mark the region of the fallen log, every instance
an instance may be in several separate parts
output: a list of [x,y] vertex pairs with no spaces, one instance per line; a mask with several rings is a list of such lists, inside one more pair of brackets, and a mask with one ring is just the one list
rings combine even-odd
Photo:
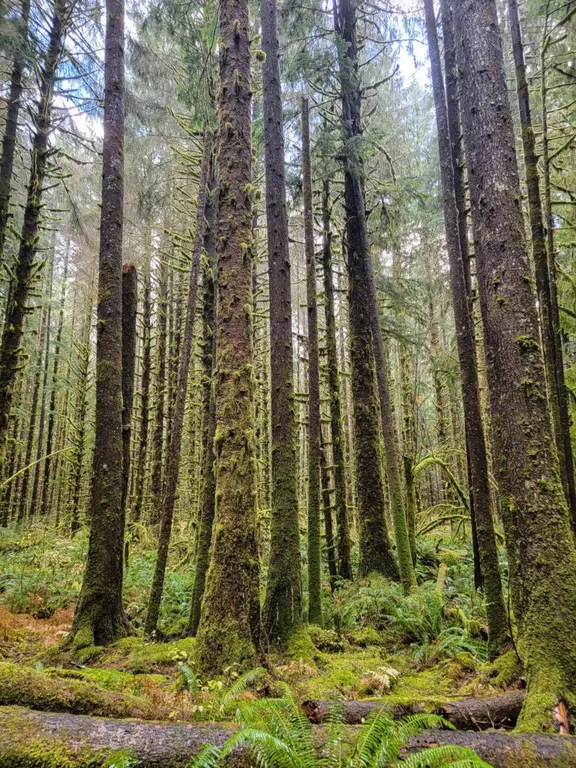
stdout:
[[437,746],[451,745],[471,748],[484,760],[496,768],[563,768],[576,765],[576,737],[542,734],[512,734],[504,732],[444,731],[429,730],[411,739],[406,753],[414,753]]
[[[355,725],[363,723],[372,711],[383,709],[396,719],[412,714],[428,713],[442,715],[457,728],[463,730],[485,730],[493,728],[511,728],[515,726],[523,703],[525,693],[522,689],[488,697],[468,697],[455,701],[399,702],[392,697],[379,699],[341,702],[343,719],[346,724]],[[312,723],[320,724],[334,704],[330,702],[305,701],[302,705],[303,710]]]
[[[183,768],[206,743],[221,747],[235,730],[234,726],[222,724],[171,724],[152,721],[119,720],[64,713],[43,713],[17,707],[0,707],[0,768],[100,768],[112,752],[128,749],[142,768]],[[532,768],[563,768],[576,765],[576,737],[540,734],[511,734],[503,732],[465,732],[432,730],[410,740],[406,753],[412,753],[435,746],[448,744],[469,747],[496,768],[518,768],[523,765]],[[245,753],[234,753],[229,761],[230,768],[250,768],[250,760]],[[321,728],[316,742],[322,744]]]
[[146,702],[130,694],[105,690],[88,681],[69,677],[61,677],[36,670],[30,667],[22,667],[6,662],[0,662],[0,705],[18,705],[44,711],[102,715],[113,717],[138,717],[146,719],[156,716]]

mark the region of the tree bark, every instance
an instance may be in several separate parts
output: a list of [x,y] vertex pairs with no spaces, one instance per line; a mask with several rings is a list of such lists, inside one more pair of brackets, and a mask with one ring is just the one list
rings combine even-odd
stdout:
[[[524,161],[525,177],[528,201],[528,212],[531,234],[531,242],[542,331],[542,341],[549,401],[562,481],[570,512],[573,530],[576,534],[576,490],[572,449],[564,382],[563,359],[560,334],[555,331],[554,316],[558,317],[558,306],[553,310],[545,230],[544,226],[535,137],[533,128],[520,20],[517,0],[508,0],[508,12],[513,51]],[[562,365],[562,370],[557,370],[558,365]]]
[[142,315],[142,372],[140,406],[140,431],[138,443],[138,455],[134,488],[134,498],[131,518],[134,523],[141,522],[145,483],[146,462],[148,451],[150,416],[149,412],[150,398],[151,366],[151,316],[152,312],[151,291],[151,227],[146,228],[146,262],[144,276],[143,308]]
[[[358,454],[356,466],[364,476],[358,478],[358,495],[360,511],[360,575],[375,570],[394,577],[397,570],[389,546],[384,520],[384,498],[379,499],[382,483],[375,482],[378,472],[376,465],[379,441],[377,425],[370,428],[366,422],[375,418],[377,411],[368,400],[375,366],[390,499],[394,524],[399,571],[405,593],[416,584],[404,508],[404,493],[400,478],[398,444],[391,404],[389,380],[377,303],[375,283],[368,236],[362,174],[362,159],[358,151],[358,138],[361,134],[361,93],[359,80],[355,6],[348,0],[340,0],[335,27],[343,44],[338,46],[344,141],[344,165],[347,253],[350,278],[350,317],[352,372],[355,406],[355,433],[357,450],[373,453],[366,463]],[[360,499],[360,494],[373,497],[371,510],[366,504],[367,499]],[[374,352],[360,348],[371,344]],[[371,486],[370,490],[360,488],[365,482]]]
[[152,439],[152,454],[151,491],[152,503],[150,521],[154,524],[158,523],[161,519],[163,479],[164,451],[164,437],[166,406],[166,355],[167,333],[168,283],[168,267],[161,255],[158,270],[158,291],[156,323],[157,327],[156,338],[156,396],[154,404],[154,425]]
[[560,461],[565,460],[565,467],[561,467],[561,476],[565,479],[573,532],[576,534],[576,514],[574,468],[574,461],[570,429],[571,424],[568,403],[568,393],[565,381],[563,351],[562,331],[559,312],[556,275],[556,257],[554,235],[554,224],[552,210],[548,128],[548,95],[546,54],[550,39],[548,32],[548,23],[549,17],[547,4],[543,43],[541,50],[540,62],[541,86],[540,90],[541,100],[542,161],[544,192],[544,206],[543,210],[546,239],[548,284],[550,294],[549,319],[552,327],[553,341],[554,369],[556,376],[556,386],[558,410],[558,431],[563,441],[563,450],[559,450]]
[[202,601],[205,589],[215,509],[215,481],[214,464],[215,460],[214,443],[216,424],[216,411],[213,386],[215,347],[216,300],[215,293],[215,282],[217,269],[216,256],[216,235],[215,231],[217,211],[215,169],[213,156],[210,180],[210,186],[206,202],[206,225],[204,245],[206,256],[203,271],[203,357],[202,361],[203,383],[202,406],[203,410],[202,427],[203,448],[202,457],[202,478],[200,516],[197,539],[194,584],[192,594],[188,633],[191,637],[196,635],[200,621]]
[[197,199],[196,222],[189,279],[185,324],[172,426],[167,456],[163,505],[156,563],[149,601],[145,628],[146,634],[151,635],[156,629],[159,615],[172,526],[180,463],[180,456],[188,380],[191,358],[198,283],[205,231],[205,213],[208,190],[213,143],[211,131],[206,126],[204,136],[202,158]]
[[[47,434],[44,467],[44,475],[39,513],[42,517],[49,512],[49,496],[52,484],[52,468],[56,414],[56,408],[58,389],[58,380],[63,329],[64,323],[64,312],[66,296],[70,250],[70,237],[68,234],[65,249],[58,321],[55,339],[51,389],[48,413]],[[45,363],[48,365],[48,358]]]
[[138,277],[135,265],[125,264],[122,271],[122,433],[123,469],[122,492],[122,505],[125,515],[127,505],[129,482],[130,477],[132,421],[136,356],[136,334]]
[[[71,768],[93,768],[104,765],[112,751],[126,750],[138,760],[140,768],[185,768],[206,743],[221,747],[236,729],[225,724],[197,723],[193,725],[150,722],[135,720],[119,720],[61,713],[40,713],[18,707],[1,707],[0,712],[0,768],[12,768],[16,765],[36,765],[39,758],[45,768],[60,768],[64,761]],[[532,768],[551,768],[572,765],[576,757],[576,739],[572,737],[540,734],[525,734],[462,732],[428,730],[409,741],[407,752],[416,752],[433,746],[454,745],[469,747],[496,768],[517,768],[521,765],[528,765]],[[229,757],[226,764],[245,768],[249,760],[240,750]],[[38,756],[38,739],[41,734],[41,756]]]
[[[361,725],[372,712],[384,709],[393,717],[399,719],[413,714],[428,713],[441,715],[460,730],[486,730],[496,728],[513,728],[517,722],[525,696],[525,690],[505,692],[497,696],[483,697],[468,697],[453,701],[441,701],[431,704],[415,701],[411,703],[390,703],[386,698],[360,701],[341,702],[343,722],[350,725]],[[318,724],[323,722],[334,708],[334,703],[327,701],[305,701],[302,705],[302,709],[311,722]]]
[[511,595],[527,677],[527,696],[520,725],[526,730],[551,726],[553,710],[558,700],[573,693],[576,676],[576,557],[567,507],[560,479],[546,396],[542,353],[538,341],[538,320],[520,202],[520,188],[514,145],[514,137],[495,0],[461,0],[454,7],[458,62],[462,78],[462,119],[469,183],[479,291],[484,331],[494,445],[502,503],[501,507],[509,561]]
[[306,260],[306,283],[308,338],[308,623],[322,625],[321,584],[321,457],[322,447],[320,397],[320,381],[316,284],[316,262],[315,255],[310,142],[309,109],[308,101],[304,96],[301,107],[302,172],[303,192],[305,250]]
[[40,74],[39,97],[34,117],[35,131],[32,142],[30,174],[19,249],[13,277],[9,291],[8,303],[0,347],[0,461],[2,463],[8,429],[14,383],[21,356],[21,346],[25,315],[29,310],[27,304],[33,279],[39,267],[35,260],[42,207],[42,198],[44,182],[48,169],[48,162],[52,151],[49,145],[49,136],[52,120],[52,108],[57,69],[61,60],[66,26],[70,10],[63,0],[56,0],[51,21],[49,40]]
[[486,599],[490,651],[493,656],[500,651],[508,635],[506,610],[504,605],[496,542],[490,504],[490,488],[486,449],[479,394],[473,325],[469,305],[464,264],[460,247],[461,241],[456,201],[448,118],[433,0],[425,0],[426,25],[431,67],[436,115],[446,238],[450,270],[450,279],[461,379],[462,396],[465,409],[465,421],[470,463],[470,475],[474,500],[475,528],[479,546],[479,555]]
[[323,181],[322,210],[323,232],[322,264],[323,268],[324,301],[326,324],[326,349],[330,403],[330,418],[334,472],[334,485],[337,533],[338,569],[340,578],[349,580],[353,579],[351,556],[350,526],[346,498],[346,457],[343,430],[340,383],[339,379],[338,362],[332,257],[332,240],[329,180]]
[[215,397],[216,405],[215,462],[216,484],[216,506],[211,558],[197,639],[198,658],[203,674],[214,675],[235,662],[245,669],[254,665],[260,638],[259,572],[255,499],[252,320],[252,283],[251,116],[250,34],[247,0],[222,0],[220,6],[219,193],[217,308]]
[[122,454],[122,271],[124,136],[124,0],[106,0],[104,127],[102,193],[100,236],[96,363],[96,417],[91,496],[91,522],[88,554],[81,592],[68,641],[77,648],[93,645],[107,645],[127,634],[129,628],[122,601],[125,514],[122,505],[123,467]]
[[269,642],[283,644],[302,623],[302,585],[298,515],[296,435],[293,370],[292,317],[288,220],[286,202],[283,125],[276,0],[261,0],[262,48],[266,56],[262,69],[266,197],[267,238],[270,290],[270,367],[271,457],[272,499],[270,557],[265,601],[263,611],[263,623]]
[[23,76],[26,63],[26,55],[28,43],[28,30],[30,11],[30,0],[22,0],[21,18],[19,40],[14,44],[15,51],[10,81],[10,89],[8,97],[2,146],[2,153],[0,163],[0,260],[2,260],[8,227],[11,187],[18,127],[18,120],[23,89]]

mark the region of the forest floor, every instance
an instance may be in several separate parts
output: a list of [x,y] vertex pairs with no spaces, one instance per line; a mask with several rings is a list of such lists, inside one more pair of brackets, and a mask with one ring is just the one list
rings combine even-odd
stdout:
[[[494,666],[486,661],[484,607],[472,586],[471,555],[461,543],[441,538],[421,542],[419,566],[420,587],[407,599],[398,587],[377,579],[343,587],[332,594],[326,583],[324,606],[326,628],[312,627],[296,636],[285,654],[269,656],[270,670],[238,685],[239,673],[231,668],[221,680],[202,679],[194,670],[194,640],[181,636],[187,617],[193,575],[187,550],[188,537],[185,528],[177,532],[170,556],[158,642],[147,642],[141,633],[155,553],[150,541],[143,538],[134,546],[126,576],[127,611],[136,633],[108,648],[88,648],[72,657],[60,649],[69,629],[80,588],[86,537],[64,538],[39,526],[21,534],[9,530],[0,533],[0,692],[1,702],[74,712],[75,686],[87,693],[86,683],[98,701],[91,712],[117,715],[118,698],[98,700],[99,692],[114,692],[128,697],[120,709],[127,715],[183,721],[228,719],[239,699],[282,694],[286,684],[299,702],[383,698],[394,709],[437,711],[442,703],[460,697],[490,695],[509,687],[521,687],[520,672],[514,651]],[[20,696],[14,675],[16,667],[65,683],[60,692],[55,686],[32,702],[26,685]]]

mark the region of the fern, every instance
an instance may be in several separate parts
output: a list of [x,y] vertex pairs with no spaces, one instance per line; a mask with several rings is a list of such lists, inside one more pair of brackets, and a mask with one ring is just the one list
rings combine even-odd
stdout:
[[480,759],[471,749],[450,745],[432,748],[402,759],[401,755],[412,737],[429,728],[453,728],[444,718],[433,715],[414,715],[395,722],[385,710],[374,712],[361,730],[351,754],[347,754],[343,746],[346,734],[342,715],[343,711],[342,702],[336,702],[329,712],[324,724],[326,739],[321,753],[315,748],[313,727],[291,695],[281,699],[262,699],[243,706],[238,710],[237,717],[243,728],[229,738],[223,748],[207,747],[190,763],[189,768],[217,768],[224,765],[229,754],[239,747],[249,750],[254,765],[260,768],[385,768],[395,766],[399,768],[490,768],[489,764]]
[[240,677],[227,689],[223,693],[220,699],[220,713],[223,714],[229,710],[247,690],[250,686],[265,674],[265,669],[260,667],[249,671]]
[[450,766],[450,768],[491,768],[491,766],[480,758],[476,754],[472,749],[451,745],[446,745],[425,750],[405,758],[401,763],[402,768],[443,768],[443,766]]

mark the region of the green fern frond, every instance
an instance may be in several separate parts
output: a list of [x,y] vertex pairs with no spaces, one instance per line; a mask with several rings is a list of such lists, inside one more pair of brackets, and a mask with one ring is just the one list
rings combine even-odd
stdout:
[[438,715],[426,714],[416,714],[407,717],[397,723],[397,734],[401,745],[406,745],[410,739],[427,729],[439,728],[447,730],[455,730],[455,727],[447,720]]
[[356,768],[371,768],[376,764],[375,759],[383,750],[383,745],[387,745],[395,735],[394,723],[387,712],[383,709],[372,713],[359,735],[354,754],[353,763]]
[[281,739],[269,733],[255,729],[246,728],[231,737],[226,743],[220,754],[221,759],[225,757],[240,746],[247,746],[260,768],[310,768],[315,765],[301,759],[300,755],[292,749]]
[[217,768],[219,764],[221,750],[213,744],[206,744],[202,749],[197,756],[196,755],[187,766],[187,768]]
[[446,745],[438,747],[430,748],[409,756],[399,764],[404,768],[444,768],[444,766],[450,766],[450,768],[491,768],[491,766],[480,758],[472,749],[453,745]]
[[260,667],[249,671],[237,679],[224,693],[220,702],[220,708],[222,714],[230,709],[232,705],[236,703],[238,699],[251,685],[265,674],[265,669]]

